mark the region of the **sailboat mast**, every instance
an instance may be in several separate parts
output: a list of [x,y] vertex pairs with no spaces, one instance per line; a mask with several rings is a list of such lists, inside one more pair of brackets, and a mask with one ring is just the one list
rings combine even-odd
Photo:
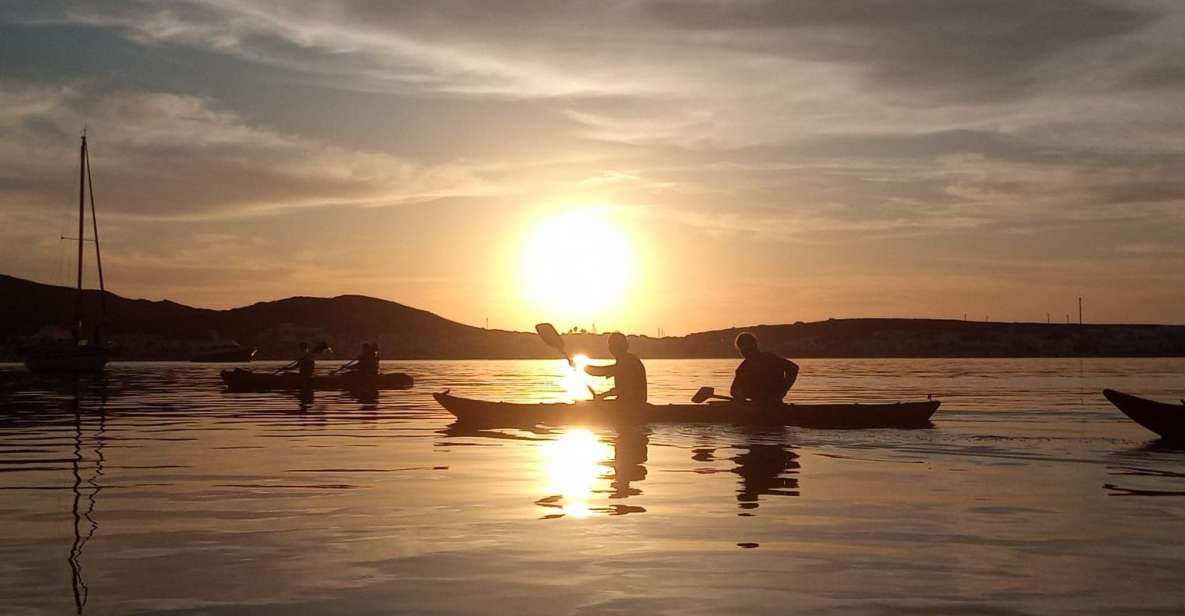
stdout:
[[93,237],[95,245],[96,261],[98,273],[100,296],[100,317],[104,316],[106,311],[105,300],[105,289],[97,223],[91,166],[89,159],[89,149],[84,145],[84,153],[87,183],[89,188],[89,197],[92,219]]
[[85,198],[86,170],[86,137],[85,130],[81,138],[80,154],[79,209],[77,261],[77,293],[75,323],[75,334],[77,340],[83,335],[81,329],[83,310],[83,273]]

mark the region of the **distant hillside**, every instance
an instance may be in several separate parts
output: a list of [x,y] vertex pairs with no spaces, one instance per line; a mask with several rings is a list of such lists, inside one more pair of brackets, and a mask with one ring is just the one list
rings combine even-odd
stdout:
[[[532,334],[482,329],[457,323],[418,309],[383,300],[352,295],[329,298],[296,297],[227,310],[198,309],[167,301],[130,300],[107,292],[104,334],[115,344],[121,359],[185,359],[198,349],[221,338],[260,348],[259,358],[289,358],[300,341],[328,341],[341,356],[351,356],[364,341],[377,341],[388,358],[418,358],[547,357],[548,349]],[[75,291],[69,287],[49,286],[0,274],[0,357],[11,360],[19,356],[19,347],[45,329],[67,325],[74,311]],[[100,301],[99,291],[84,291],[84,301],[88,315],[97,315]]]
[[[119,359],[184,359],[217,338],[236,340],[245,345],[260,347],[260,358],[289,358],[299,341],[328,341],[342,357],[354,354],[363,341],[379,342],[385,357],[393,359],[544,358],[556,357],[533,333],[486,330],[448,320],[431,313],[389,301],[354,295],[325,298],[297,297],[227,310],[198,309],[167,301],[130,300],[107,292],[107,336],[116,346]],[[1185,356],[1185,325],[1084,325],[970,322],[950,320],[894,319],[841,319],[789,325],[764,325],[742,328],[758,335],[764,347],[791,357],[978,357]],[[74,290],[0,275],[0,360],[17,360],[20,347],[39,333],[68,323],[73,310]],[[732,341],[741,329],[727,329],[659,339],[631,335],[631,345],[642,357],[661,358],[733,357]],[[604,354],[604,337],[588,334],[568,336],[571,350],[597,356]],[[96,312],[100,299],[98,291],[85,292],[88,315]]]

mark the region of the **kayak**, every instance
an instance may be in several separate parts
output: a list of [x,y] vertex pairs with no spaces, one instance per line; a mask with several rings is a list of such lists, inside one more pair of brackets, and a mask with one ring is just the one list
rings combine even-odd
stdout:
[[713,402],[705,404],[631,404],[612,401],[581,401],[570,403],[518,403],[485,401],[454,396],[447,391],[432,394],[437,402],[460,421],[509,427],[535,424],[556,425],[579,423],[657,423],[663,422],[756,424],[827,428],[914,428],[930,426],[930,417],[939,409],[940,401],[932,400],[917,402],[882,404],[792,404],[764,405],[730,402]]
[[1131,419],[1140,425],[1168,440],[1177,441],[1185,441],[1185,402],[1178,404],[1164,403],[1146,399],[1113,390],[1107,389],[1102,392],[1106,398]]
[[365,376],[353,374],[331,375],[315,375],[308,379],[294,373],[271,374],[254,372],[242,369],[221,371],[221,378],[229,389],[235,391],[302,390],[393,390],[410,389],[414,383],[412,376],[402,373],[387,373],[374,376]]

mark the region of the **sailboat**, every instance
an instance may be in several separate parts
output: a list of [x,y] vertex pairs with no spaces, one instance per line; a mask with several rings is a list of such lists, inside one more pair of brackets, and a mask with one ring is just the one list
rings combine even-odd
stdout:
[[[90,164],[85,130],[81,136],[78,229],[78,238],[63,238],[77,240],[77,273],[74,317],[71,324],[72,340],[43,343],[28,350],[25,355],[25,365],[32,372],[56,372],[89,373],[102,372],[108,360],[108,351],[102,339],[101,326],[106,308],[104,283]],[[99,314],[88,321],[85,314],[83,276],[84,245],[87,241],[85,224],[86,204],[89,195],[93,236],[90,240],[94,243],[99,285]]]

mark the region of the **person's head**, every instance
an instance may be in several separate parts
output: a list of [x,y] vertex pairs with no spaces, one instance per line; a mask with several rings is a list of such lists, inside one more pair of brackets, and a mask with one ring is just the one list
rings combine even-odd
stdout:
[[742,332],[735,338],[735,347],[740,353],[744,357],[748,358],[756,354],[759,350],[757,340],[753,334],[746,332]]
[[618,357],[628,352],[629,345],[627,337],[623,334],[619,332],[612,332],[608,338],[608,347],[610,352],[614,357]]
[[307,353],[309,350],[309,346],[307,342],[303,342],[299,343],[299,349],[301,353]]

